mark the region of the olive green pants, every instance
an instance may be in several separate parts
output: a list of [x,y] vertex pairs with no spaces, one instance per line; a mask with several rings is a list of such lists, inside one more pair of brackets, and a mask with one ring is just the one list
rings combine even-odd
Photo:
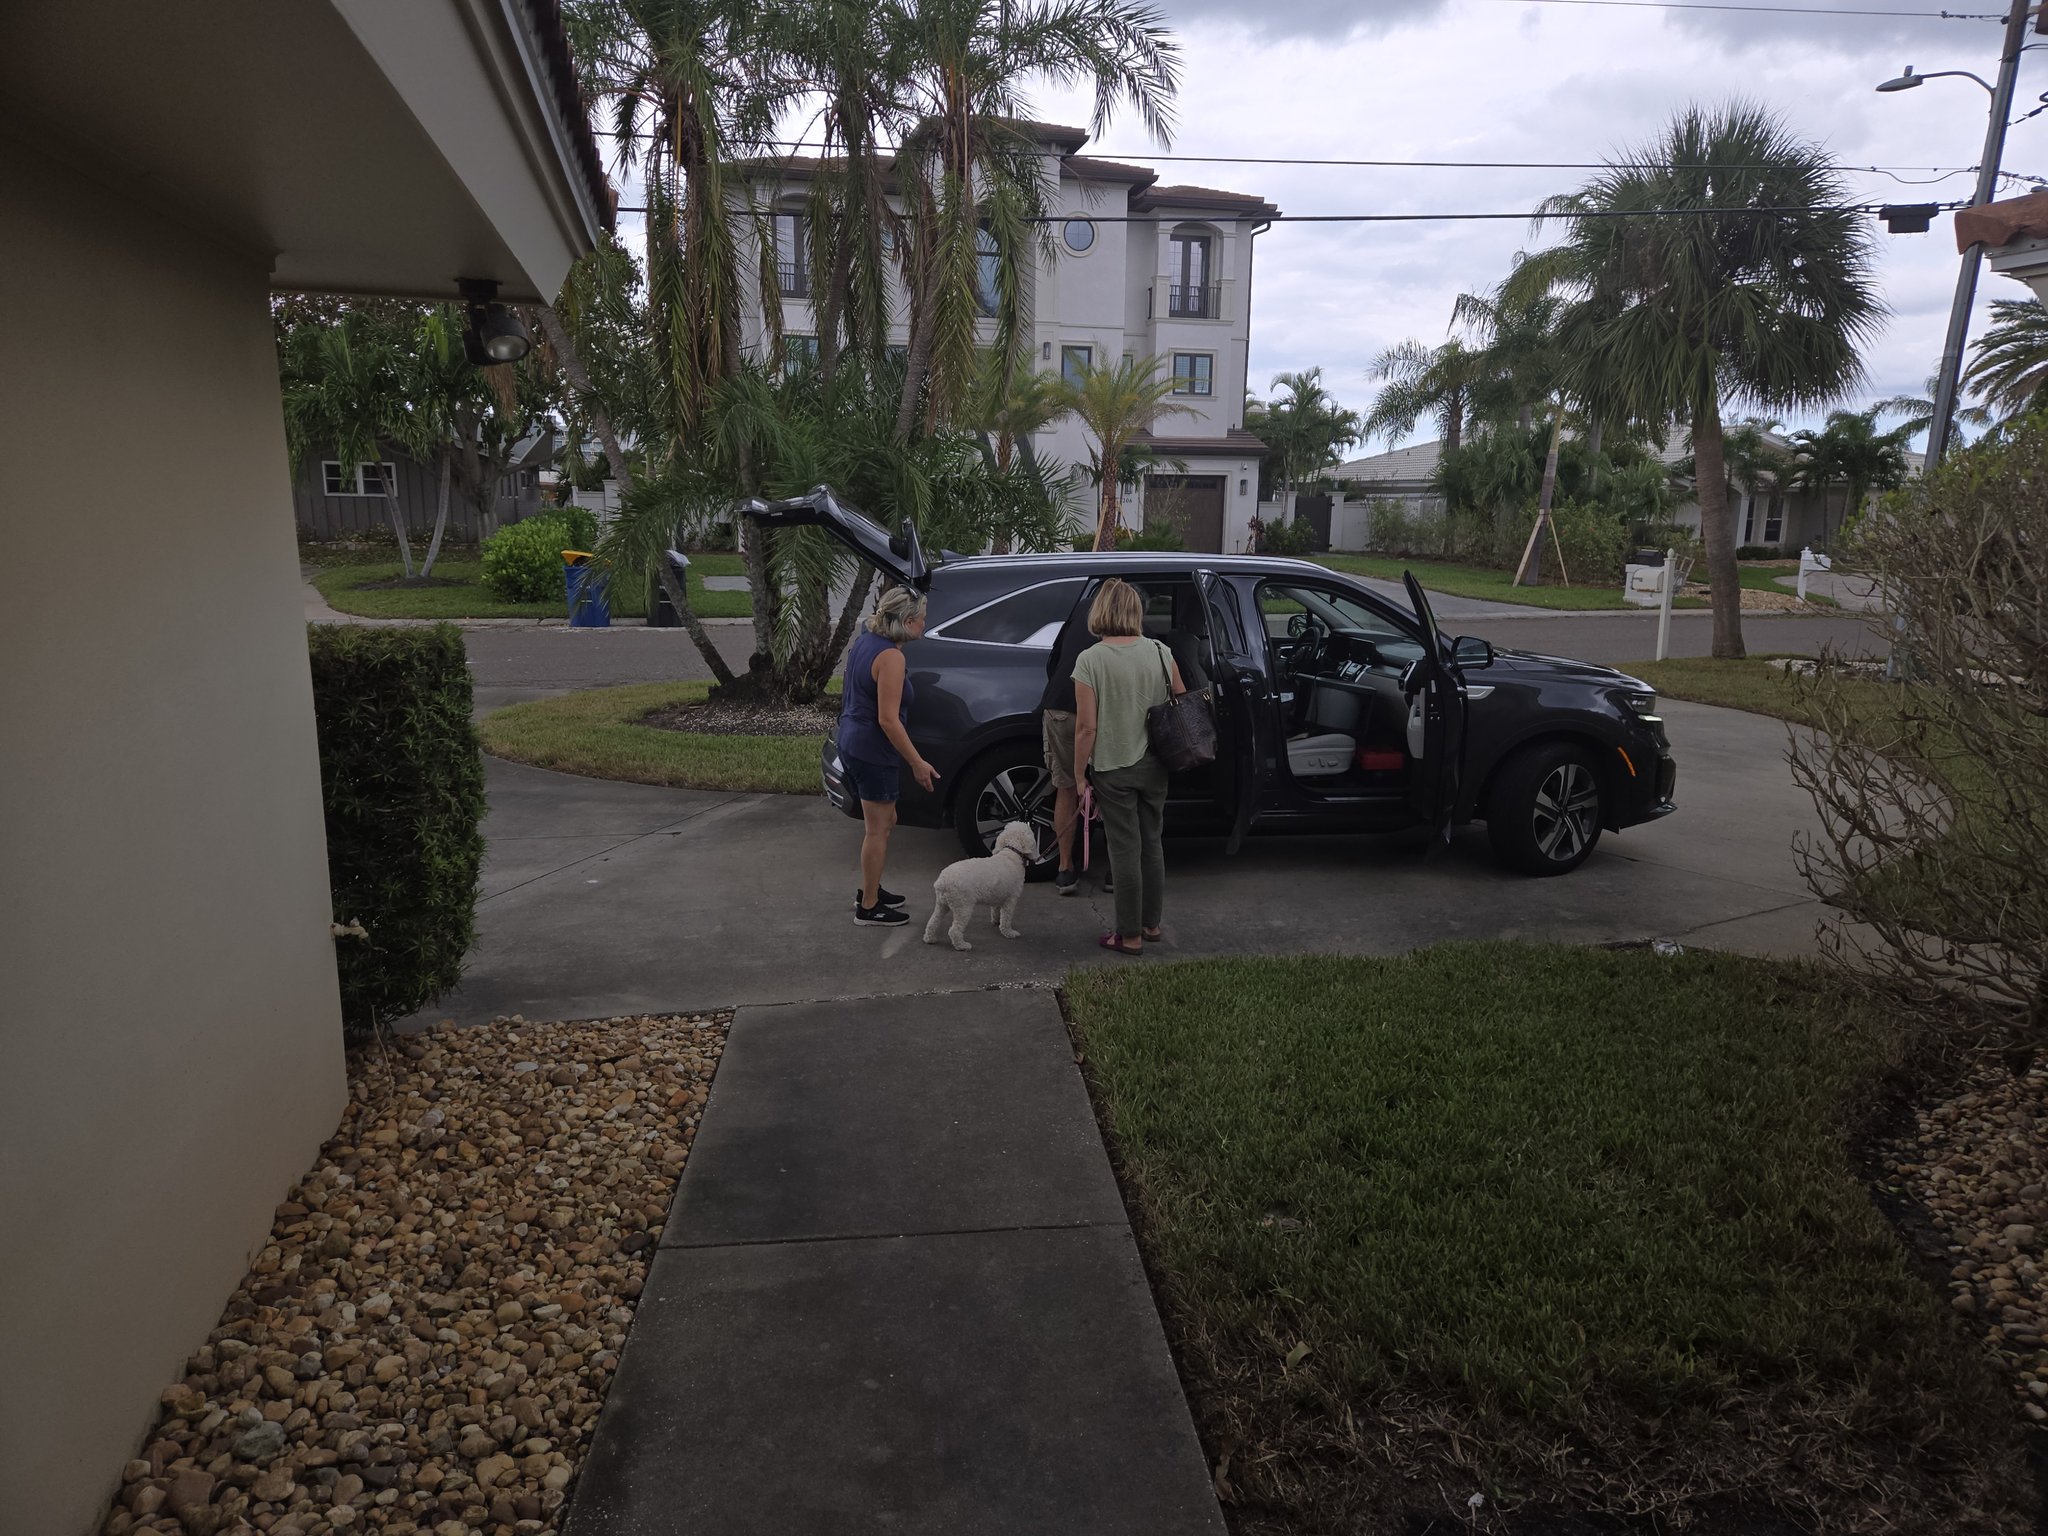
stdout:
[[1089,778],[1102,813],[1115,880],[1117,934],[1127,939],[1138,938],[1144,929],[1157,929],[1163,917],[1164,883],[1162,824],[1168,785],[1168,773],[1157,758],[1149,754],[1134,765],[1110,771],[1092,770]]

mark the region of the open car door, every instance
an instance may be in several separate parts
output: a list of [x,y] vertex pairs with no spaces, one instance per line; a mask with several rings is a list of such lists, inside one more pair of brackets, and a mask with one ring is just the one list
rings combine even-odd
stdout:
[[1404,573],[1404,583],[1422,631],[1424,654],[1404,672],[1401,685],[1409,704],[1408,746],[1412,762],[1410,803],[1418,822],[1447,837],[1459,787],[1464,735],[1464,701],[1452,662],[1425,593],[1411,573]]
[[1234,591],[1213,572],[1199,569],[1195,575],[1208,628],[1209,653],[1212,659],[1211,690],[1218,731],[1218,752],[1215,767],[1218,795],[1229,823],[1225,853],[1236,853],[1253,822],[1259,793],[1257,766],[1259,723],[1270,718],[1269,681],[1263,657],[1253,657]]
[[921,591],[929,586],[930,570],[913,525],[906,519],[893,535],[871,518],[840,500],[830,488],[821,484],[802,496],[773,502],[754,498],[741,503],[738,511],[762,527],[821,526],[892,579]]

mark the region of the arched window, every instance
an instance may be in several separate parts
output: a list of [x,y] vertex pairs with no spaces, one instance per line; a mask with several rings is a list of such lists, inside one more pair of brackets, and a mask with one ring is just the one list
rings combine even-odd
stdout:
[[1169,317],[1178,318],[1214,319],[1219,317],[1221,295],[1214,278],[1214,236],[1206,226],[1184,224],[1175,228],[1170,236],[1169,257]]

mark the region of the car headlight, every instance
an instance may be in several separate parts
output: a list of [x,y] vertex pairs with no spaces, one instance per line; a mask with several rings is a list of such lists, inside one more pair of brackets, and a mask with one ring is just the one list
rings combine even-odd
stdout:
[[1628,693],[1621,696],[1628,709],[1638,716],[1649,716],[1654,714],[1657,706],[1657,696],[1653,693]]

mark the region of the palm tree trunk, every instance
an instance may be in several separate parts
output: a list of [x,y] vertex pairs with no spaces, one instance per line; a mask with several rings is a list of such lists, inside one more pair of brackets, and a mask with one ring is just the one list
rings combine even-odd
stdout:
[[452,467],[449,455],[445,449],[440,453],[440,469],[436,519],[429,545],[422,564],[420,573],[423,578],[431,574],[439,553],[448,521]]
[[1604,435],[1604,423],[1596,416],[1589,425],[1586,441],[1589,468],[1588,493],[1597,491],[1599,483],[1599,463]]
[[400,554],[404,578],[410,579],[415,574],[409,540],[398,498],[395,474],[385,472],[380,465],[379,478],[383,485],[388,514]]
[[1695,481],[1709,585],[1713,624],[1712,655],[1717,659],[1739,659],[1746,655],[1741,628],[1740,587],[1728,501],[1722,430],[1717,401],[1709,400],[1695,414],[1692,433],[1695,455]]
[[1455,453],[1461,445],[1464,413],[1462,402],[1454,400],[1449,406],[1444,439],[1443,452]]
[[724,658],[710,639],[688,598],[686,582],[678,578],[670,563],[664,558],[657,564],[657,579],[683,626],[711,670],[717,683],[723,686],[731,686],[736,680]]
[[597,394],[569,336],[552,306],[541,305],[534,308],[550,348],[577,396],[605,451],[611,472],[622,494],[632,490],[633,477],[606,410]]
[[1099,552],[1113,550],[1115,546],[1115,532],[1119,523],[1119,508],[1117,484],[1119,469],[1116,459],[1105,450],[1101,505],[1094,548]]

